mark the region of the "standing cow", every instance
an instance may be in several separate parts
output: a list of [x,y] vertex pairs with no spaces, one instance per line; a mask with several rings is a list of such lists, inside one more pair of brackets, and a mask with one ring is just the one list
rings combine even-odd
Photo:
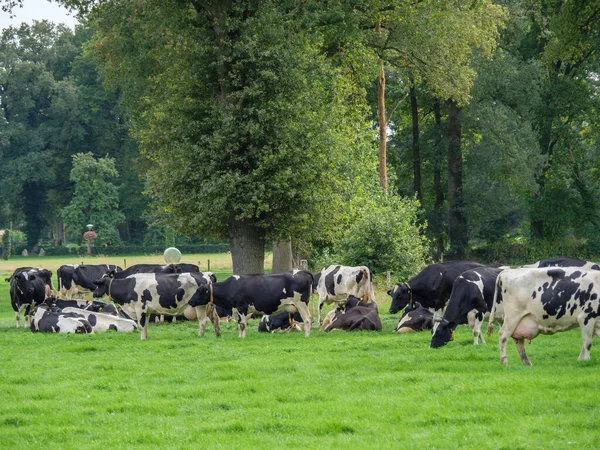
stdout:
[[524,340],[532,341],[538,334],[551,334],[579,327],[582,335],[582,347],[578,360],[588,360],[594,335],[600,336],[600,323],[597,318],[600,313],[600,272],[593,270],[586,271],[578,268],[566,268],[546,268],[534,269],[524,268],[505,270],[498,276],[493,306],[488,327],[488,335],[493,331],[493,320],[498,306],[503,305],[504,319],[499,334],[500,360],[502,364],[508,365],[506,351],[508,339],[514,338],[523,364],[532,365],[526,354]]
[[596,263],[583,260],[578,258],[564,257],[556,257],[543,260],[539,261],[533,264],[527,265],[522,266],[522,268],[534,268],[557,267],[577,267],[584,270],[596,270],[600,271],[600,266]]
[[[238,333],[240,338],[246,337],[247,320],[246,316],[250,312],[257,312],[270,315],[286,311],[294,313],[299,312],[304,323],[305,336],[309,338],[311,325],[308,304],[312,291],[313,276],[310,272],[295,270],[290,272],[267,274],[234,275],[222,282],[213,283],[214,303],[227,309],[232,308],[233,316],[238,322]],[[198,304],[199,299],[192,299],[189,306],[194,306]]]
[[208,317],[212,321],[217,337],[220,336],[219,320],[212,305],[206,306],[212,302],[211,285],[198,273],[166,274],[147,274],[143,273],[132,275],[124,279],[111,278],[109,274],[103,275],[101,279],[94,281],[96,288],[93,296],[97,298],[107,295],[110,299],[119,304],[130,317],[137,320],[141,333],[141,339],[146,341],[150,313],[170,315],[181,315],[189,304],[195,307],[199,323],[199,337],[204,334]]
[[485,315],[490,311],[492,307],[497,277],[507,267],[503,266],[498,268],[486,267],[481,267],[463,272],[454,282],[452,291],[442,320],[432,336],[430,347],[437,348],[447,344],[451,339],[458,324],[468,323],[468,314],[474,311],[474,319],[473,328],[474,344],[478,344],[479,340],[485,345],[485,341],[481,332],[481,326]]
[[392,296],[392,301],[389,311],[391,314],[395,314],[412,302],[419,302],[423,307],[435,309],[434,316],[434,325],[441,320],[444,308],[450,296],[455,279],[462,273],[468,270],[484,266],[478,263],[466,261],[450,261],[431,265],[425,268],[406,283],[402,283],[396,284],[392,290],[388,291],[388,295]]
[[51,280],[51,272],[45,269],[30,268],[26,268],[20,271],[16,271],[10,278],[10,291],[11,305],[15,313],[16,323],[16,327],[20,329],[20,314],[24,309],[27,325],[31,325],[31,315],[33,312],[33,308],[42,303],[48,294],[50,294],[51,285],[47,283]]
[[106,264],[98,265],[81,265],[76,264],[72,265],[61,265],[57,271],[59,286],[59,294],[69,299],[78,294],[84,296],[94,291],[96,287],[93,280],[98,280],[106,273],[110,271],[123,271],[119,266]]
[[320,325],[322,324],[321,313],[324,304],[339,303],[344,302],[349,295],[352,295],[363,300],[364,302],[375,301],[375,297],[372,284],[372,275],[368,267],[364,266],[358,266],[354,267],[337,265],[330,265],[322,270],[318,278],[318,282],[316,289],[318,296],[318,320]]

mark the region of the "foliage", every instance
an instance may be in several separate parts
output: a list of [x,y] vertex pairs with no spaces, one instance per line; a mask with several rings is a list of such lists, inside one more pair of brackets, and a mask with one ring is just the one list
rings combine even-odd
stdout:
[[349,265],[366,265],[375,273],[380,275],[389,270],[396,276],[405,280],[425,266],[426,258],[426,242],[422,236],[423,226],[417,225],[418,207],[418,201],[410,199],[404,199],[394,196],[387,198],[373,198],[352,206],[358,209],[358,213],[354,221],[335,238],[332,246],[314,267],[318,267],[333,263]]
[[92,153],[80,153],[73,156],[73,167],[70,178],[75,184],[75,191],[70,204],[63,209],[63,216],[66,224],[70,230],[76,234],[84,230],[87,224],[92,224],[99,234],[95,245],[119,245],[120,239],[115,226],[122,221],[124,217],[122,213],[118,211],[119,199],[117,187],[110,181],[118,175],[114,159],[108,157],[95,159]]
[[11,231],[7,229],[8,230],[4,230],[4,233],[2,239],[2,258],[3,260],[7,260],[9,259],[11,255],[12,239],[12,235]]

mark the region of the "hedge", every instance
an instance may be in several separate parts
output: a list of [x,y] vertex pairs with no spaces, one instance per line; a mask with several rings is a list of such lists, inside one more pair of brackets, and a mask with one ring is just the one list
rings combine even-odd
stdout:
[[[136,255],[159,254],[164,254],[165,246],[151,246],[125,245],[117,247],[94,247],[92,251],[95,255],[118,256]],[[191,244],[189,245],[181,245],[177,247],[183,254],[208,253],[221,253],[229,251],[229,244]],[[87,244],[80,246],[53,246],[43,247],[45,252],[46,256],[58,256],[81,255],[87,254]],[[15,246],[13,249],[13,255],[20,256],[25,246]]]

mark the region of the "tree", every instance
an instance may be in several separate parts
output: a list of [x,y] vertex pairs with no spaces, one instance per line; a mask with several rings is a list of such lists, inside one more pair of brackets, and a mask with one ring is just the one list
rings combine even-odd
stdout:
[[114,159],[108,157],[96,159],[91,152],[73,155],[73,168],[70,175],[70,179],[75,185],[75,191],[70,204],[62,210],[62,215],[69,230],[75,235],[83,232],[88,224],[92,224],[97,232],[98,236],[97,243],[104,245],[114,245],[121,242],[115,227],[125,218],[118,210],[119,198],[117,187],[110,181],[118,176]]

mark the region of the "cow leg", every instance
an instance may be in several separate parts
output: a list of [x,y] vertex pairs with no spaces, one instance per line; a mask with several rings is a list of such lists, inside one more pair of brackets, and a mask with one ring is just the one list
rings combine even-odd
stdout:
[[238,323],[238,334],[239,338],[245,338],[246,334],[247,321],[245,312],[238,311],[236,308],[233,308],[233,317]]
[[476,317],[474,323],[473,327],[474,345],[478,345],[478,344],[480,340],[482,344],[486,344],[483,335],[481,331],[483,321],[482,321],[477,318]]
[[211,303],[207,305],[206,309],[207,315],[212,323],[215,330],[216,336],[217,338],[221,336],[220,325],[220,319],[217,312],[216,307],[213,303]]
[[499,331],[499,338],[500,360],[501,363],[507,366],[508,365],[507,356],[507,345],[509,338],[510,338],[520,322],[526,314],[523,314],[509,320],[506,317]]
[[141,340],[147,340],[147,332],[150,315],[145,304],[140,307],[136,307],[136,315],[138,318],[138,324],[140,329],[141,335]]
[[20,318],[20,309],[18,309],[15,311],[16,327],[17,329],[21,327]]
[[526,365],[531,366],[532,364],[529,359],[527,355],[525,350],[524,339],[517,339],[516,341],[516,345],[519,355],[521,358],[523,364]]
[[432,334],[435,334],[436,330],[443,318],[443,308],[441,309],[437,309],[434,311],[433,320],[433,325]]
[[323,305],[325,301],[325,300],[320,297],[319,296],[318,305],[318,316],[319,326],[323,325],[322,324],[322,316],[321,316]]
[[592,345],[592,341],[594,336],[595,321],[591,321],[586,326],[581,319],[580,324],[582,336],[582,346],[578,361],[590,360],[590,350]]
[[305,337],[310,337],[311,325],[310,315],[307,304],[301,301],[299,301],[294,304],[303,320],[305,332]]

